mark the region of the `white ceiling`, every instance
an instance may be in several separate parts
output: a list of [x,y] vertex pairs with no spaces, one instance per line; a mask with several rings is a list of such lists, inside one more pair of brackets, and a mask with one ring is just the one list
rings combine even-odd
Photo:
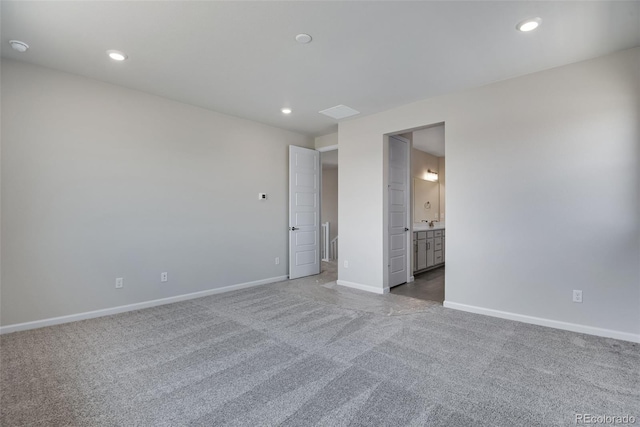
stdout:
[[437,157],[445,157],[445,127],[444,123],[439,125],[433,126],[421,130],[413,131],[412,144],[414,148],[433,155]]
[[[365,2],[241,2],[123,1],[33,2],[1,1],[1,52],[3,56],[83,75],[225,113],[316,136],[335,130],[336,121],[317,112],[342,103],[367,115],[432,96],[472,87],[578,61],[640,45],[640,1],[591,1],[541,2],[537,1]],[[533,33],[519,33],[513,28],[522,18],[542,16],[542,26]],[[129,60],[115,64],[104,54],[108,48],[127,52]],[[23,55],[7,47],[10,39],[21,39],[32,47]],[[302,32],[313,35],[312,44],[298,45],[293,37]],[[286,105],[294,111],[286,117],[279,110]]]

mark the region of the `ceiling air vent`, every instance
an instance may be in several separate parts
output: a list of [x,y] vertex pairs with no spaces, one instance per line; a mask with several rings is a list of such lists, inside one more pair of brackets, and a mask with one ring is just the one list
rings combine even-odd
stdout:
[[360,112],[349,107],[344,105],[340,105],[333,107],[318,112],[337,120],[343,119],[349,117],[360,114]]

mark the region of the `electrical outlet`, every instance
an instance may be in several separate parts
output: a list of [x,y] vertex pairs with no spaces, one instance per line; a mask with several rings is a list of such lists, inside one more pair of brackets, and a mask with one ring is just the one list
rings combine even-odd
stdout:
[[167,282],[168,280],[168,273],[166,272],[162,272],[161,275],[161,282]]
[[349,266],[349,264],[347,260],[345,260],[343,264],[344,266],[344,268],[348,268]]
[[115,288],[123,288],[123,278],[116,278],[115,284]]
[[279,265],[280,261],[280,259],[281,258],[277,257],[275,259],[275,265]]
[[583,302],[582,295],[582,290],[573,290],[573,302],[577,303],[581,303]]

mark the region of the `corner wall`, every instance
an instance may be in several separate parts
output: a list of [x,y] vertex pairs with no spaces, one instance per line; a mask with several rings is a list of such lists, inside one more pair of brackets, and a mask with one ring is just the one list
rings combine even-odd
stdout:
[[[1,321],[2,326],[110,308],[253,282],[283,279],[287,274],[288,144],[313,148],[313,139],[296,133],[221,114],[140,92],[53,70],[2,59],[2,250]],[[124,277],[124,289],[114,289],[115,277]],[[169,282],[160,284],[160,272],[168,272]],[[268,193],[267,201],[258,201],[258,192]],[[275,266],[275,256],[282,261]]]
[[338,133],[334,132],[329,134],[317,137],[314,140],[314,148],[317,150],[321,150],[322,148],[331,147],[338,145]]
[[339,186],[338,179],[338,168],[332,169],[322,169],[322,188],[321,223],[328,222],[330,223],[330,231],[329,242],[339,235],[338,208],[338,190]]
[[[374,115],[339,123],[341,255],[340,280],[383,291],[386,273],[384,212],[386,135],[445,121],[446,126],[447,234],[446,304],[458,308],[591,333],[640,340],[640,136],[639,125],[640,47],[608,56],[532,74],[459,93],[426,100]],[[581,289],[585,295],[583,304],[572,303],[572,289]],[[344,268],[342,260],[349,260],[349,268]]]

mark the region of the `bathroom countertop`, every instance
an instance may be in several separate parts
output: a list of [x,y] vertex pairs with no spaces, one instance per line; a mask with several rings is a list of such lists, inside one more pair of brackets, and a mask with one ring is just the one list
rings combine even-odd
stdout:
[[437,222],[436,224],[435,222],[433,227],[429,227],[427,223],[414,223],[413,226],[413,231],[423,231],[436,230],[440,230],[445,229],[445,225],[446,224]]

